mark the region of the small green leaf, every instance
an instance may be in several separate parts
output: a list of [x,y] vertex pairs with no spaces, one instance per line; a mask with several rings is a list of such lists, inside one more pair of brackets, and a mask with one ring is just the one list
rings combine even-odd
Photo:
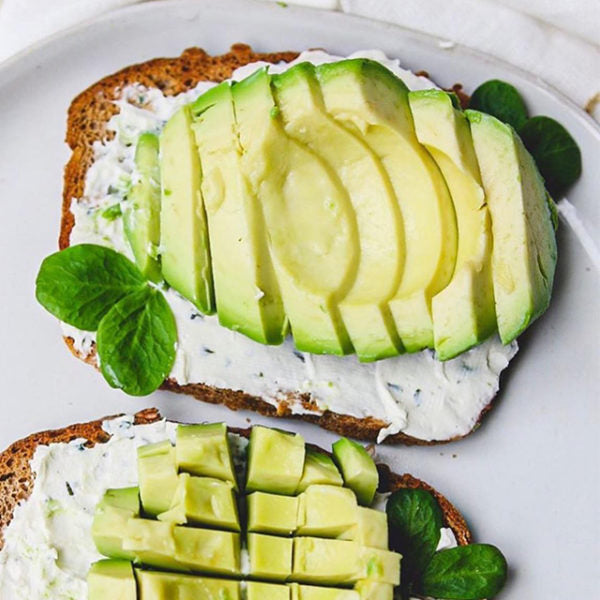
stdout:
[[387,502],[386,509],[390,531],[390,547],[404,556],[401,563],[402,572],[401,577],[403,590],[409,593],[411,584],[423,571],[436,550],[440,537],[440,530],[443,525],[443,514],[435,497],[427,491],[422,489],[400,489],[393,493]]
[[116,203],[106,208],[101,212],[101,216],[106,219],[110,221],[114,220],[118,217],[122,215],[122,211],[121,208],[120,203]]
[[506,560],[500,551],[494,546],[483,544],[473,544],[440,551],[434,555],[424,572],[418,591],[424,595],[451,600],[478,600],[491,598],[501,590],[505,583],[507,575],[507,565]]
[[138,396],[146,395],[157,389],[168,375],[174,362],[177,333],[175,321],[170,308],[161,292],[154,288],[147,287],[129,294],[114,305],[101,321],[97,333],[97,348],[101,372],[112,387],[119,388],[128,394]]
[[526,108],[523,100],[520,94],[515,87],[501,80],[490,80],[479,86],[473,93],[469,102],[469,108],[484,112],[493,116],[504,122],[509,124],[518,130],[526,122],[528,117]]
[[534,158],[540,172],[544,178],[547,188],[552,196],[558,198],[562,196],[568,187],[580,177],[582,169],[582,162],[580,149],[574,139],[562,125],[550,117],[542,116],[537,116],[528,120],[518,131],[524,144]]
[[50,313],[66,323],[83,330],[96,331],[102,318],[116,302],[131,292],[139,290],[146,285],[144,278],[134,264],[118,252],[102,246],[90,244],[83,244],[73,246],[49,256],[43,261],[36,279],[36,298]]

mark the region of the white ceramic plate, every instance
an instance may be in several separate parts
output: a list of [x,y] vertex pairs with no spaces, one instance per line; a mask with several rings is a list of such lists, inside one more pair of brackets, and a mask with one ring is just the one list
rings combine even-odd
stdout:
[[[493,76],[515,83],[533,113],[554,116],[567,126],[582,148],[585,173],[569,197],[593,233],[600,231],[600,132],[590,118],[551,89],[519,71],[462,47],[443,49],[435,39],[393,26],[338,14],[259,3],[219,0],[212,1],[152,2],[117,12],[49,40],[0,68],[0,234],[1,312],[0,375],[0,447],[35,431],[153,405],[159,406],[165,416],[183,420],[224,419],[235,426],[255,417],[161,392],[145,399],[133,399],[110,389],[94,370],[75,360],[64,347],[58,325],[34,300],[34,279],[42,258],[56,249],[63,167],[69,154],[63,141],[67,107],[74,96],[94,81],[124,66],[158,56],[177,55],[187,46],[199,45],[211,53],[225,52],[232,43],[244,41],[260,51],[322,47],[340,55],[364,48],[380,48],[412,69],[426,69],[442,86],[462,81],[468,91]],[[522,350],[504,379],[503,394],[481,430],[458,444],[427,448],[382,447],[380,454],[398,471],[408,471],[430,482],[457,504],[472,525],[477,540],[494,543],[504,550],[511,566],[510,582],[503,599],[596,598],[600,587],[600,541],[599,407],[600,389],[599,316],[600,278],[572,232],[563,225],[559,234],[559,268],[551,310],[521,340]],[[334,437],[316,428],[289,422],[309,439],[327,446]]]

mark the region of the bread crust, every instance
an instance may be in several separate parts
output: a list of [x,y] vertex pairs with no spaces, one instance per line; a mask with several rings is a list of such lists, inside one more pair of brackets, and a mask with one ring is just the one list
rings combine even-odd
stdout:
[[[34,476],[31,470],[31,461],[38,447],[55,443],[67,443],[77,439],[86,440],[89,447],[107,442],[111,437],[102,428],[102,424],[106,419],[118,418],[117,414],[85,423],[74,424],[64,428],[36,433],[14,443],[0,453],[0,551],[4,544],[3,532],[11,521],[17,505],[28,498],[33,490]],[[395,491],[404,488],[416,488],[428,490],[434,495],[439,504],[444,516],[444,526],[451,528],[459,544],[465,545],[471,542],[471,533],[462,515],[443,495],[426,483],[408,474],[394,474],[386,464],[378,464],[380,480],[379,492]],[[134,414],[134,424],[150,424],[162,418],[157,408],[150,408]],[[251,429],[228,428],[230,432],[249,437]],[[327,452],[318,446],[311,446],[322,452]]]
[[[72,152],[64,173],[62,215],[59,242],[59,249],[68,248],[74,217],[70,209],[72,200],[83,198],[86,172],[93,162],[93,143],[113,138],[113,132],[108,131],[106,126],[111,117],[119,111],[115,103],[125,87],[135,83],[157,88],[169,96],[184,92],[195,87],[199,81],[221,81],[230,77],[235,69],[251,62],[260,61],[274,63],[293,60],[298,56],[298,52],[254,53],[248,45],[234,44],[229,53],[213,57],[200,48],[187,48],[180,57],[155,59],[128,67],[97,82],[74,99],[68,112],[66,141]],[[162,385],[162,389],[194,396],[198,400],[215,404],[222,404],[233,410],[251,410],[266,416],[299,419],[312,423],[341,435],[372,442],[376,441],[380,430],[389,424],[377,418],[360,418],[327,411],[321,414],[293,414],[289,404],[283,401],[276,407],[262,399],[239,390],[217,388],[198,383],[181,385],[171,378]],[[455,441],[466,436],[458,436],[445,440],[425,441],[400,432],[389,436],[385,440],[386,444],[435,445]],[[74,355],[96,367],[94,353],[84,356],[76,351],[71,338],[64,339]],[[315,409],[308,395],[299,395],[289,399]],[[472,431],[478,427],[483,417],[492,407],[491,401],[481,412]]]

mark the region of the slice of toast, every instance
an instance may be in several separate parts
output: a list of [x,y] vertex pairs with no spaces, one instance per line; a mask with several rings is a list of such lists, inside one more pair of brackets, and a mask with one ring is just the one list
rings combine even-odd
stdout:
[[[108,417],[89,422],[71,425],[62,429],[36,433],[14,443],[0,454],[0,551],[3,547],[4,541],[3,532],[12,519],[14,511],[19,503],[27,500],[33,489],[34,479],[30,463],[38,446],[60,443],[67,443],[76,439],[86,439],[89,446],[103,443],[111,439],[101,426],[104,421],[116,417]],[[378,464],[380,479],[379,492],[391,492],[403,488],[419,488],[432,492],[439,504],[444,516],[444,526],[452,529],[459,545],[465,545],[471,542],[471,534],[464,519],[457,509],[441,494],[429,485],[409,474],[400,475],[392,472],[386,464]],[[152,423],[162,419],[158,410],[151,408],[140,412],[135,415],[134,423],[140,425]],[[230,428],[231,432],[248,438],[251,429]],[[320,448],[313,446],[317,450],[326,452]]]
[[[80,199],[84,194],[85,176],[94,159],[93,143],[113,138],[114,133],[106,128],[109,119],[120,110],[115,102],[128,85],[140,84],[148,88],[158,88],[167,96],[175,95],[192,89],[201,81],[219,82],[230,77],[235,69],[251,62],[262,61],[274,63],[293,60],[299,55],[295,52],[284,52],[265,54],[255,53],[247,45],[235,44],[229,53],[212,57],[199,48],[186,49],[180,57],[156,59],[128,67],[99,81],[76,97],[69,107],[66,140],[73,154],[65,168],[61,227],[59,241],[60,250],[68,246],[75,219],[70,209],[73,199]],[[200,382],[181,385],[169,378],[161,387],[174,392],[189,394],[200,400],[215,404],[223,404],[233,410],[251,410],[266,416],[296,418],[308,421],[338,434],[367,441],[376,441],[381,429],[389,424],[374,417],[362,418],[326,411],[321,414],[293,414],[288,402],[282,401],[275,406],[258,397],[236,390],[211,387]],[[440,441],[425,441],[400,432],[386,437],[385,443],[401,443],[409,445],[431,445],[461,439],[462,435]],[[73,354],[92,365],[97,366],[95,354],[81,355],[74,347],[74,339],[66,337],[66,342]],[[309,395],[300,393],[290,401],[299,401],[310,411],[315,407]],[[484,415],[492,406],[491,401],[481,412],[473,430],[478,427]]]

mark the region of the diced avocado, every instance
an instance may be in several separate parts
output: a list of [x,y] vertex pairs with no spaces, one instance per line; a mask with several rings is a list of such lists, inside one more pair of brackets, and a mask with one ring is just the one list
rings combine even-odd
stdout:
[[201,170],[199,157],[191,125],[191,112],[188,104],[176,112],[166,124],[160,136],[160,172],[161,188],[160,243],[161,266],[163,277],[172,287],[189,300],[204,314],[214,313],[215,307],[207,224],[201,189]]
[[293,539],[289,538],[273,536],[255,533],[249,533],[247,538],[249,555],[250,569],[249,574],[251,577],[277,581],[284,581],[291,575],[292,569]]
[[102,554],[111,558],[120,559],[134,560],[135,556],[130,552],[123,550],[122,544],[127,521],[131,518],[139,516],[140,512],[139,487],[118,489],[110,489],[106,491],[101,501],[97,504],[92,525],[92,536],[97,549]]
[[394,600],[394,585],[387,583],[382,583],[369,580],[360,580],[355,584],[354,589],[360,594],[360,600]]
[[236,533],[207,529],[176,526],[173,532],[175,551],[174,555],[178,563],[190,570],[202,572],[226,575],[240,575],[240,535]]
[[468,109],[465,113],[470,123],[473,140],[492,223],[493,244],[492,257],[492,273],[498,330],[503,343],[508,344],[546,310],[550,300],[557,257],[556,239],[543,181],[531,156],[514,130],[492,116]]
[[378,548],[388,550],[388,524],[386,512],[374,509],[363,507],[358,507],[358,517],[357,534],[355,538],[360,544],[367,547]]
[[175,558],[174,524],[147,519],[132,518],[127,521],[123,543],[123,548],[133,553],[136,564],[172,570],[182,570],[182,566]]
[[212,477],[231,482],[237,490],[237,487],[231,452],[227,435],[227,426],[223,423],[213,423],[209,424],[178,425],[176,435],[176,459],[178,468],[194,475]]
[[346,438],[341,438],[332,445],[334,458],[341,470],[344,480],[345,485],[355,492],[359,503],[368,507],[372,502],[379,483],[379,475],[375,464],[372,458],[367,452],[363,446],[353,441]]
[[350,59],[318,66],[317,71],[327,111],[368,145],[381,161],[392,185],[404,225],[405,256],[401,281],[389,304],[398,333],[406,350],[414,352],[433,345],[433,329],[430,304],[431,298],[449,282],[454,268],[457,248],[457,229],[453,206],[444,180],[432,158],[417,140],[408,101],[408,90],[402,81],[380,63],[365,59]]
[[387,306],[400,282],[404,259],[403,226],[395,195],[381,161],[365,143],[327,114],[314,66],[307,63],[301,63],[272,78],[274,94],[286,133],[318,155],[339,178],[346,190],[355,213],[359,242],[359,258],[355,277],[348,291],[338,304],[342,318],[359,359],[365,361],[396,355],[403,349]]
[[294,494],[302,475],[305,455],[305,443],[301,435],[282,432],[274,429],[260,426],[254,426],[251,432],[249,446],[247,480],[246,487],[248,491],[262,491],[290,495]]
[[178,476],[175,457],[175,449],[169,441],[165,441],[140,447],[137,451],[137,459],[140,493],[144,514],[155,516],[169,510],[178,482]]
[[140,600],[241,600],[240,582],[232,580],[170,573],[165,573],[136,569],[136,575],[138,583]]
[[290,496],[286,496],[261,492],[253,492],[247,496],[248,531],[252,532],[269,533],[279,535],[291,535],[297,529],[298,515],[298,497]]
[[241,151],[235,129],[235,122],[230,83],[224,82],[203,94],[192,104],[193,128],[199,150],[203,178],[201,187],[208,223],[217,313],[221,324],[264,344],[278,344],[282,342],[287,331],[287,322],[269,251],[262,213],[258,202],[241,170]]
[[182,524],[186,523],[212,526],[216,528],[236,531],[240,530],[239,520],[236,502],[232,484],[213,478],[195,477],[182,472],[179,476],[179,483],[174,495],[171,507],[167,512],[158,515],[158,520]]
[[246,584],[246,593],[245,600],[290,600],[290,589],[287,585],[252,581],[248,581]]
[[160,240],[160,199],[159,141],[156,135],[149,133],[144,133],[138,139],[135,155],[135,164],[139,179],[133,186],[123,209],[123,220],[124,230],[134,255],[136,264],[145,277],[154,281],[162,280],[160,264],[157,257]]
[[358,592],[348,589],[306,585],[292,583],[289,584],[292,593],[291,600],[360,600]]
[[334,585],[356,582],[361,577],[362,568],[361,559],[361,548],[359,544],[353,541],[338,540],[313,537],[296,537],[294,541],[294,556],[292,580],[304,583],[320,583]]
[[447,360],[465,351],[486,339],[496,331],[496,323],[491,266],[492,242],[491,223],[468,122],[463,112],[453,107],[450,96],[445,91],[433,89],[409,93],[409,98],[419,141],[427,148],[439,167],[449,187],[456,214],[458,229],[458,249],[455,269],[450,283],[433,298],[432,307],[435,347],[439,360]]
[[392,551],[373,548],[362,547],[360,551],[361,571],[361,579],[367,579],[382,583],[386,583],[394,585],[399,585],[400,581],[400,567],[401,555]]
[[112,600],[137,600],[137,593],[136,582],[131,562],[124,560],[102,560],[93,564],[88,573],[87,579],[88,593],[87,598],[90,600],[106,600],[108,597]]
[[280,286],[285,310],[290,322],[296,348],[312,353],[345,354],[353,350],[335,300],[343,297],[352,283],[358,259],[358,240],[353,211],[346,192],[325,163],[304,145],[286,135],[278,116],[270,85],[271,78],[266,69],[261,69],[232,87],[232,91],[241,146],[243,150],[241,167],[262,207],[275,269]]
[[326,537],[337,537],[357,526],[358,518],[358,508],[355,494],[351,489],[335,486],[317,484],[310,486],[300,496],[297,534],[302,535],[310,535]]
[[304,492],[309,485],[320,484],[336,485],[343,486],[343,479],[339,471],[331,457],[321,452],[315,451],[307,448],[306,451],[304,467],[302,477],[297,488],[296,493]]

